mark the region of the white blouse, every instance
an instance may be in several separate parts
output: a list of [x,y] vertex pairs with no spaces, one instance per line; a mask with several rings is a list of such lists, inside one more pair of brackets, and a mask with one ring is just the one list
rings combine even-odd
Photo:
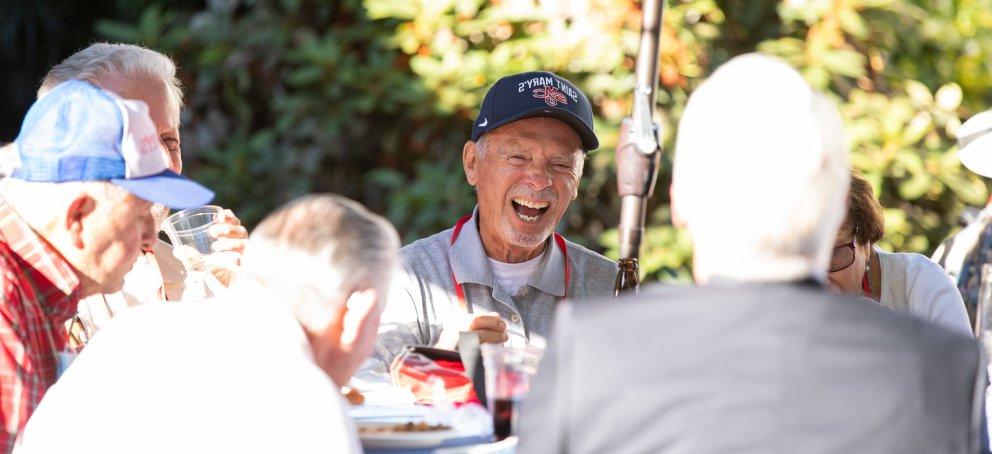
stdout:
[[876,247],[874,251],[878,256],[881,267],[881,304],[900,310],[907,310],[912,314],[942,325],[969,336],[973,334],[962,298],[953,280],[945,273],[941,267],[922,255],[913,253],[890,253]]

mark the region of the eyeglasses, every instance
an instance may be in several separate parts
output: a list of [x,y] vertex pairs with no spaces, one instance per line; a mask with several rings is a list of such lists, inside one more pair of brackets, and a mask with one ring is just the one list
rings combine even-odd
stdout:
[[855,259],[855,240],[853,240],[849,243],[838,246],[833,249],[830,263],[829,272],[831,273],[840,271],[845,269],[852,265]]

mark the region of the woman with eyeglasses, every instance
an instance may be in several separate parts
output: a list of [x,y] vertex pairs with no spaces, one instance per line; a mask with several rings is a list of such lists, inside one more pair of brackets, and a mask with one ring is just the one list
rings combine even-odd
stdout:
[[858,294],[890,308],[905,311],[964,333],[973,334],[962,298],[954,283],[939,266],[923,255],[912,253],[889,253],[874,245],[884,235],[884,224],[881,206],[875,197],[871,184],[855,173],[851,180],[847,217],[838,233],[830,264],[828,284],[831,289],[845,293]]

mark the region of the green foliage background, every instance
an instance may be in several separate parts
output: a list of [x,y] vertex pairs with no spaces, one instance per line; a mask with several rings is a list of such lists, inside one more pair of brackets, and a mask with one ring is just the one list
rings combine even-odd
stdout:
[[[142,2],[137,20],[99,20],[96,31],[102,39],[140,43],[175,57],[189,98],[182,130],[188,173],[219,191],[219,202],[234,209],[249,225],[286,200],[311,191],[333,191],[352,196],[392,219],[407,242],[445,228],[473,206],[473,195],[461,172],[460,151],[486,88],[504,74],[537,69],[552,70],[575,81],[594,101],[602,149],[589,155],[581,193],[561,226],[568,237],[615,256],[618,202],[612,157],[620,119],[629,112],[640,18],[639,3],[625,0],[337,0],[211,0],[202,5],[166,7],[156,2]],[[870,177],[886,209],[885,248],[929,253],[955,226],[964,206],[983,206],[988,195],[987,184],[961,167],[955,156],[955,132],[962,120],[992,104],[992,0],[668,0],[665,9],[661,62],[659,109],[666,147],[658,188],[650,206],[650,223],[641,267],[650,279],[686,279],[692,252],[686,235],[670,226],[667,189],[675,127],[688,95],[716,66],[735,55],[758,50],[780,56],[796,66],[814,86],[829,93],[843,109],[854,166]]]

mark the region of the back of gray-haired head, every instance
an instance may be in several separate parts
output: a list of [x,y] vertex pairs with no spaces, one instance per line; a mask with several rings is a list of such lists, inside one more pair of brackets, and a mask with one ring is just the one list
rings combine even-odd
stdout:
[[180,82],[176,76],[176,68],[174,62],[168,57],[156,51],[132,44],[108,43],[96,43],[75,53],[50,69],[38,90],[39,98],[57,85],[72,79],[83,80],[104,88],[112,80],[151,76],[161,79],[168,88],[170,114],[175,124],[179,125],[179,115],[183,100],[183,93]]
[[796,70],[776,58],[753,53],[736,57],[718,68],[690,97],[679,126],[673,170],[673,206],[693,237],[697,280],[701,275],[718,275],[746,281],[790,280],[813,276],[824,277],[836,232],[846,213],[844,209],[850,172],[841,118],[832,103],[810,87]]
[[360,204],[344,197],[331,194],[316,194],[302,197],[287,204],[268,216],[252,233],[243,258],[242,278],[253,280],[287,299],[291,306],[307,305],[315,299],[321,302],[329,302],[353,291],[376,289],[384,296],[398,259],[399,238],[393,226],[385,219],[370,212]]

